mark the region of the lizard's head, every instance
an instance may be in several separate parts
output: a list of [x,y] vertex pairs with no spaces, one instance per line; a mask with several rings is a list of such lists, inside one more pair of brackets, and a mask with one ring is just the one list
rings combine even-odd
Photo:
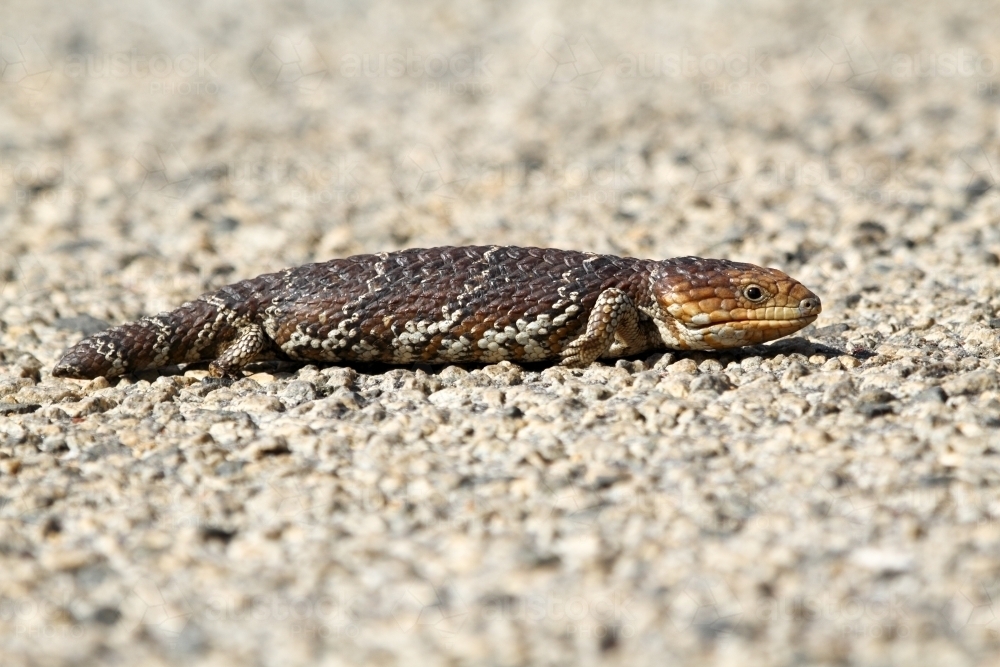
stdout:
[[820,299],[803,285],[779,270],[725,260],[686,257],[661,261],[659,270],[653,274],[653,292],[661,313],[656,319],[661,335],[669,346],[685,349],[717,349],[756,344],[786,336],[812,323],[821,311]]

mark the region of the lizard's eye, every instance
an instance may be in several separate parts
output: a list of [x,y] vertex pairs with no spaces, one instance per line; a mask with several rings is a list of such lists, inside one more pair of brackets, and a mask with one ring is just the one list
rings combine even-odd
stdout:
[[749,285],[744,290],[744,296],[749,300],[755,302],[762,300],[766,297],[766,293],[758,285]]

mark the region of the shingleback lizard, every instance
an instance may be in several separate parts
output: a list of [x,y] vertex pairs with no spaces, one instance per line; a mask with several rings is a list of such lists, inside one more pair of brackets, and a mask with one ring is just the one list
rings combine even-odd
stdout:
[[354,361],[400,364],[558,360],[564,366],[581,367],[601,358],[621,357],[658,349],[713,350],[760,343],[791,334],[813,322],[822,310],[818,296],[779,270],[725,260],[690,257],[651,260],[551,249],[498,246],[417,249],[355,256],[291,268],[225,286],[170,311],[124,324],[87,338],[68,350],[52,371],[54,376],[77,378],[109,377],[176,364],[207,361],[213,377],[235,377],[246,364],[264,358],[327,362]]

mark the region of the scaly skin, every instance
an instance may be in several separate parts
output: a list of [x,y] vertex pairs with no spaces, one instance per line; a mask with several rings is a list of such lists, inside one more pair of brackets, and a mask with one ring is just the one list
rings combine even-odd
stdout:
[[778,270],[724,260],[687,257],[656,261],[551,249],[483,246],[422,249],[350,257],[292,268],[230,285],[167,312],[109,329],[73,346],[53,369],[53,376],[79,378],[109,377],[183,363],[210,361],[210,374],[216,377],[234,377],[250,361],[272,358],[322,362],[371,361],[398,364],[558,360],[563,365],[580,367],[599,359],[626,356],[657,349],[714,350],[761,343],[791,334],[814,321],[822,309],[818,298],[804,286]]

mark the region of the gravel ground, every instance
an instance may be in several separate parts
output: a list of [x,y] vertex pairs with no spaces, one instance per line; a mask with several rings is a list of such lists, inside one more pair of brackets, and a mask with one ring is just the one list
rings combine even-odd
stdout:
[[[91,664],[674,664],[991,665],[1000,651],[1000,362],[1000,197],[993,185],[999,158],[1000,19],[987,3],[696,3],[621,7],[591,3],[292,3],[10,2],[0,5],[0,643],[4,665]],[[821,295],[826,310],[814,325],[783,341],[725,354],[666,354],[573,370],[509,365],[403,369],[262,365],[228,388],[203,386],[204,366],[110,381],[55,381],[48,372],[63,350],[88,332],[171,307],[222,284],[307,261],[407,247],[468,243],[540,245],[649,257],[701,254],[781,267]]]

